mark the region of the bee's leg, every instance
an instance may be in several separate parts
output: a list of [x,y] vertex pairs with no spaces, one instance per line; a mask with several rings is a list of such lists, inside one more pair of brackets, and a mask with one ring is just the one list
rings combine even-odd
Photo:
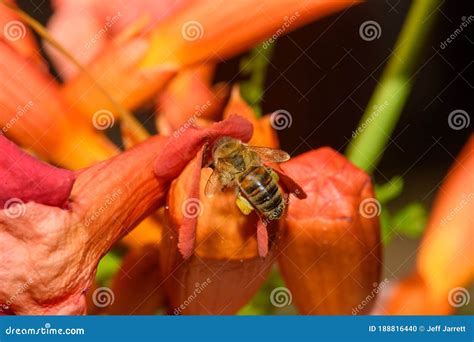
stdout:
[[254,208],[250,202],[240,194],[240,191],[237,196],[236,203],[236,204],[240,210],[244,215],[249,215],[254,209]]

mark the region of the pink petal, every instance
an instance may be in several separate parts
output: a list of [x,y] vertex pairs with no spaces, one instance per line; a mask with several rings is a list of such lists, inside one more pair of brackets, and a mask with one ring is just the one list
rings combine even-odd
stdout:
[[75,179],[74,173],[68,170],[57,168],[41,162],[24,152],[4,136],[0,136],[0,149],[2,153],[0,155],[0,206],[7,207],[13,198],[25,202],[31,201],[47,205],[65,208]]
[[154,170],[157,177],[162,178],[174,179],[195,156],[205,143],[209,143],[209,147],[217,138],[225,136],[230,136],[246,142],[251,138],[253,131],[252,123],[243,118],[238,116],[234,116],[223,121],[215,123],[209,127],[202,129],[190,128],[177,133],[182,133],[182,135],[176,134],[169,138],[163,154],[158,157],[155,162],[155,166]]
[[258,220],[257,225],[257,239],[258,253],[260,257],[266,257],[268,253],[268,233],[266,225],[261,221],[263,220]]
[[[198,215],[184,215],[183,222],[179,230],[179,237],[178,248],[180,252],[185,259],[189,258],[193,253]],[[195,201],[199,202],[199,195],[201,174],[202,164],[202,157],[204,152],[207,147],[207,144],[202,147],[202,148],[196,157],[194,170],[193,171],[191,185],[189,193],[188,201]]]

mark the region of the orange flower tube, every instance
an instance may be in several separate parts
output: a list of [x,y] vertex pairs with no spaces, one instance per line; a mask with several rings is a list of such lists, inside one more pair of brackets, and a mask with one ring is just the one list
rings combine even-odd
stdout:
[[[161,255],[162,268],[166,279],[165,289],[170,301],[170,313],[182,315],[195,314],[234,314],[247,303],[264,282],[275,259],[275,245],[271,243],[267,256],[261,259],[258,249],[257,228],[258,217],[254,214],[247,216],[243,215],[235,204],[236,197],[234,192],[219,193],[210,199],[204,195],[204,188],[211,173],[209,168],[202,170],[199,179],[199,195],[194,198],[189,196],[193,175],[195,162],[192,162],[171,186],[167,202],[165,233],[169,240],[162,244]],[[279,143],[274,131],[267,128],[268,118],[257,120],[251,108],[241,99],[238,87],[235,87],[224,114],[225,118],[238,113],[254,125],[254,133],[248,144],[277,148]],[[179,230],[183,223],[185,216],[194,216],[197,220],[194,255],[184,261],[178,248]],[[277,226],[270,226],[272,241],[276,233]]]
[[75,169],[106,159],[116,153],[118,149],[79,115],[74,113],[61,99],[60,93],[55,80],[42,69],[38,67],[37,63],[19,54],[9,46],[0,41],[0,76],[3,81],[0,85],[0,125],[2,133],[26,147],[30,148],[43,158],[59,164]]
[[375,199],[370,177],[364,172],[354,166],[341,155],[329,148],[322,148],[301,155],[281,165],[282,170],[300,184],[307,195],[307,199],[290,201],[287,215],[282,224],[283,228],[279,243],[279,264],[284,280],[292,294],[296,306],[302,314],[347,314],[368,312],[375,299],[363,305],[365,298],[371,294],[380,278],[381,266],[381,246],[377,210],[380,210]]

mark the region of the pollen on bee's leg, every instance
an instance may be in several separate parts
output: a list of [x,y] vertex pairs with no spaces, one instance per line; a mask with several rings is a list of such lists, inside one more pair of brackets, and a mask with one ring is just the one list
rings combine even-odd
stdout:
[[254,209],[254,208],[248,200],[244,198],[241,194],[237,194],[236,204],[240,211],[245,215],[249,215]]

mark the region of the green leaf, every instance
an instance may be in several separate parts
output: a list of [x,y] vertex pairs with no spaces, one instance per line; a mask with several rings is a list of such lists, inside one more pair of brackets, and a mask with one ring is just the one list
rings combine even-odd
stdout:
[[380,218],[381,232],[381,236],[382,242],[384,246],[389,244],[391,242],[393,235],[391,219],[391,216],[387,208],[383,208],[381,212]]
[[121,262],[121,258],[115,251],[111,251],[102,258],[99,263],[96,275],[96,281],[102,286],[107,286],[110,281],[112,277],[118,270],[120,266]]
[[419,238],[422,234],[426,226],[427,219],[428,213],[427,209],[420,203],[411,203],[406,206],[397,212],[394,216],[392,220],[392,224],[394,229],[399,233],[413,239]]
[[257,117],[261,117],[262,113],[261,104],[264,92],[264,88],[267,70],[274,50],[274,44],[265,42],[252,49],[249,54],[242,58],[240,62],[240,73],[248,77],[248,79],[240,83],[240,91],[243,98],[254,110]]
[[396,198],[401,194],[403,190],[404,184],[403,178],[399,176],[394,176],[389,182],[382,185],[376,185],[375,188],[376,197],[379,202],[383,204],[391,201]]

